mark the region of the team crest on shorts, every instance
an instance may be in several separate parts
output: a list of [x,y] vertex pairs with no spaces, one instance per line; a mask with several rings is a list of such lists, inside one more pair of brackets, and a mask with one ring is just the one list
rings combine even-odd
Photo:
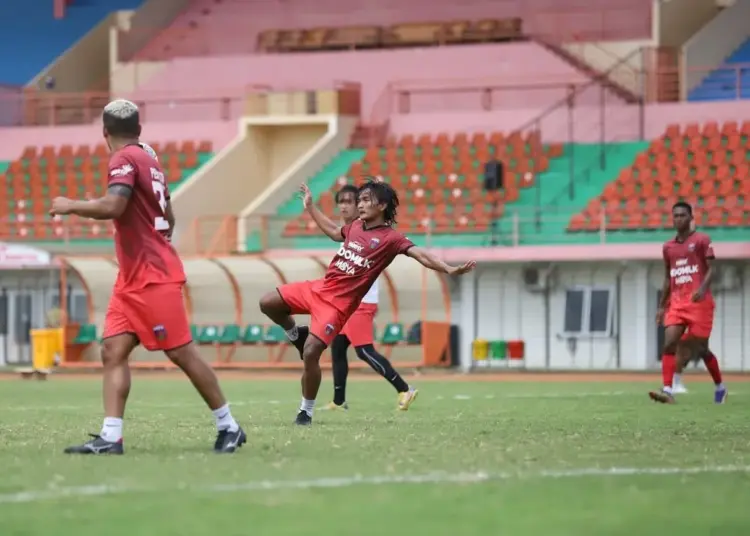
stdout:
[[330,324],[327,324],[325,327],[325,333],[328,335],[332,334],[334,331],[334,326]]
[[166,339],[167,335],[166,328],[162,325],[158,325],[153,328],[153,330],[154,334],[157,340],[162,341]]
[[370,241],[370,245],[371,249],[374,249],[378,247],[380,243],[380,239],[378,238],[372,238]]

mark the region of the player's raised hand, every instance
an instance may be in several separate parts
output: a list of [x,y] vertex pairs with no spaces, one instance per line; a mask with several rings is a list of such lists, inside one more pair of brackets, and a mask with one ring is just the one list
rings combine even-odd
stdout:
[[477,262],[472,260],[465,263],[459,266],[455,266],[451,267],[448,273],[450,275],[462,275],[471,271],[475,268]]
[[312,194],[307,184],[304,183],[300,185],[300,192],[302,196],[303,204],[305,209],[309,208],[312,203]]
[[63,197],[57,197],[53,199],[49,213],[52,216],[61,215],[65,215],[70,214],[72,209],[73,201],[67,198]]

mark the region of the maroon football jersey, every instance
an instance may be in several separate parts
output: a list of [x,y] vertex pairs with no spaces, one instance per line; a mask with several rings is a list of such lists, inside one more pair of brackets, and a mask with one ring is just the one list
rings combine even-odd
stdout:
[[[676,237],[664,243],[663,250],[663,258],[669,267],[670,283],[670,303],[676,303],[690,301],[693,295],[700,287],[705,279],[708,269],[708,260],[714,258],[710,237],[706,234],[698,232],[693,232],[681,242]],[[706,294],[705,299],[712,299],[710,288]]]
[[399,232],[386,225],[365,229],[362,220],[358,219],[342,228],[343,242],[329,265],[319,292],[325,295],[336,308],[346,314],[353,312],[359,305],[362,299],[379,276],[397,255],[406,253],[414,244]]
[[151,284],[182,282],[186,280],[181,260],[169,241],[170,229],[165,215],[169,193],[164,173],[158,161],[139,145],[129,145],[112,154],[110,158],[108,180],[108,185],[123,184],[132,188],[132,193],[127,206],[122,215],[114,221],[116,252],[119,268],[115,289],[123,291],[136,290]]

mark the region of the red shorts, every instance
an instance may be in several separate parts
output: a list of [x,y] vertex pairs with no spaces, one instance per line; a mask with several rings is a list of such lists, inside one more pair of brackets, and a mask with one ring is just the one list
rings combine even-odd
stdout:
[[664,326],[681,325],[686,326],[690,336],[702,339],[709,339],[712,330],[714,315],[715,305],[714,301],[710,299],[704,299],[703,301],[697,302],[691,302],[677,303],[670,307],[665,315]]
[[371,345],[374,343],[374,319],[378,309],[378,305],[373,303],[361,303],[346,323],[340,334],[346,336],[355,348],[360,346]]
[[149,285],[137,291],[115,292],[111,297],[105,318],[103,339],[127,333],[135,334],[143,346],[150,351],[162,350],[166,351],[186,345],[193,341],[184,301],[181,282]]
[[283,285],[277,288],[282,300],[291,308],[291,314],[311,314],[310,333],[312,334],[329,346],[337,334],[341,332],[348,319],[347,315],[343,313],[331,304],[331,299],[321,294],[318,290],[321,281],[304,281]]

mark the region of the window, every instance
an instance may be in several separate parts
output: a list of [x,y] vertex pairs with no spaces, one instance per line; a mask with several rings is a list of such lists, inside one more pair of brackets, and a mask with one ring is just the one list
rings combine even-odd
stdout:
[[[70,295],[68,295],[68,320],[73,323],[77,323],[84,324],[89,322],[88,313],[88,303],[86,295],[81,291],[77,289],[73,289]],[[60,305],[60,298],[57,291],[53,291],[48,295],[49,303],[49,308],[58,308]]]
[[612,334],[613,306],[612,291],[607,288],[598,288],[579,287],[566,290],[563,333],[571,335],[585,335],[608,336]]

